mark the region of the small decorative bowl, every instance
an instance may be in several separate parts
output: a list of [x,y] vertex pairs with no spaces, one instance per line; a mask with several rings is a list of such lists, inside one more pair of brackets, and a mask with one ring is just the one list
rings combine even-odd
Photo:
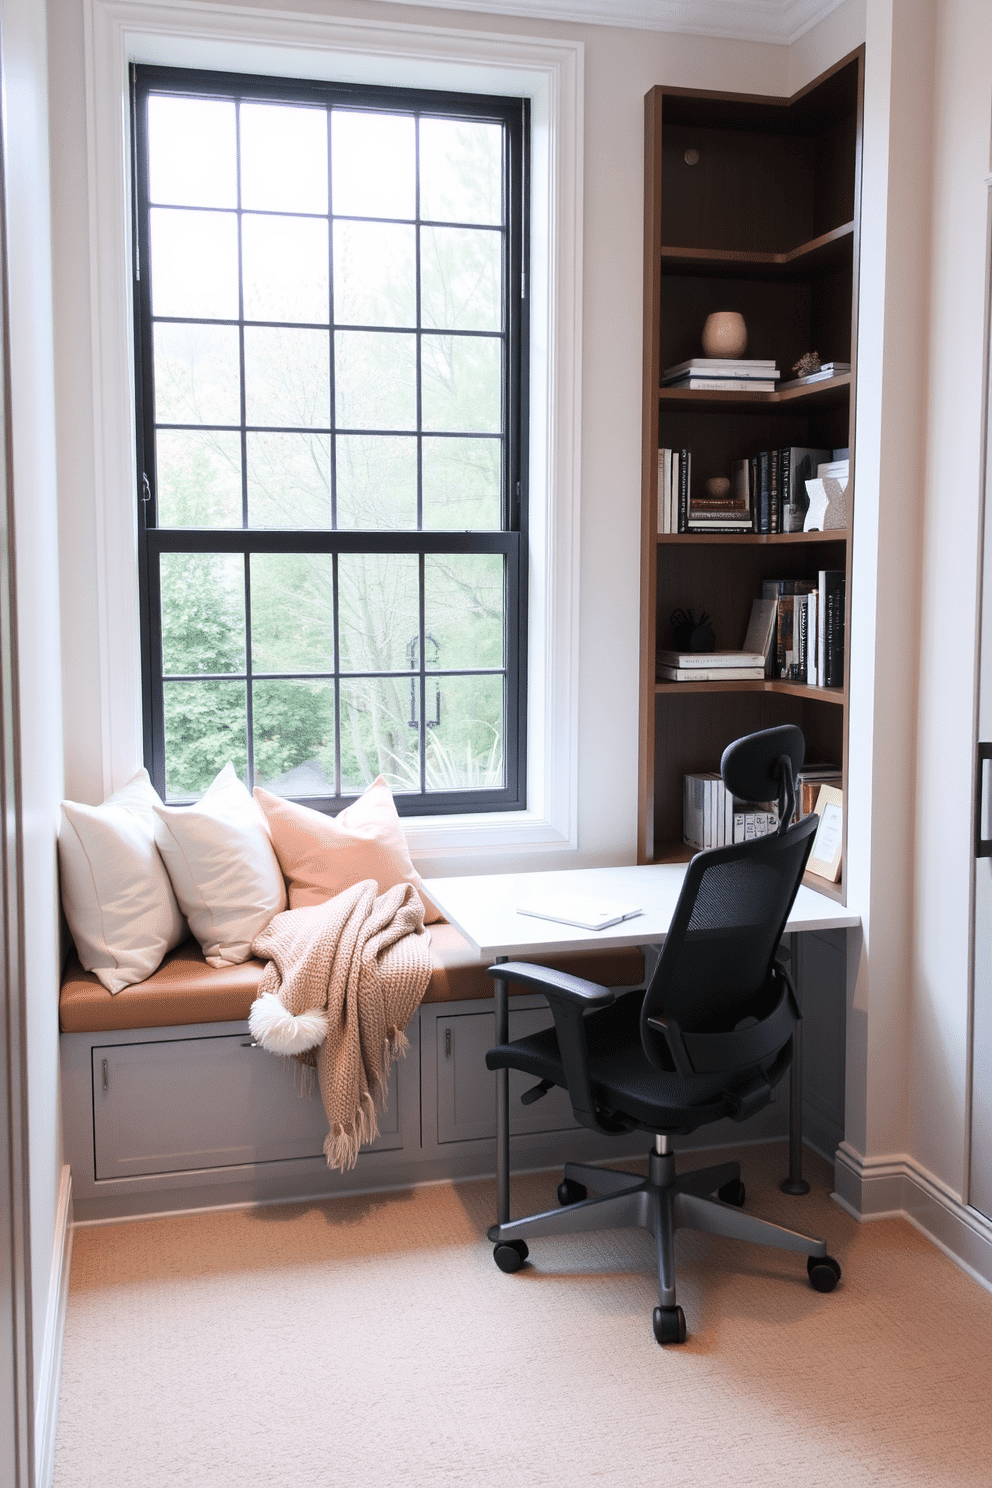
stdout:
[[707,497],[713,500],[723,500],[729,496],[731,487],[730,478],[723,476],[707,478],[705,485]]

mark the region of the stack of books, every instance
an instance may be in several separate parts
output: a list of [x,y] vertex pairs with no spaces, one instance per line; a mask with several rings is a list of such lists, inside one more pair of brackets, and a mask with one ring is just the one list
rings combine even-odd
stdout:
[[752,359],[694,358],[664,370],[661,386],[701,391],[774,392],[780,374],[773,360]]
[[778,826],[777,808],[774,802],[757,804],[737,800],[727,790],[717,772],[687,773],[683,778],[683,840],[686,845],[699,851],[750,840],[775,832]]
[[844,681],[845,575],[843,571],[820,570],[817,579],[769,579],[762,582],[762,598],[776,602],[776,635],[773,674],[781,679],[822,687],[841,687]]
[[656,678],[660,681],[720,681],[759,680],[765,677],[765,657],[761,651],[743,651],[684,652],[662,649],[657,652]]
[[813,384],[830,379],[851,372],[851,363],[835,361],[823,364],[817,372],[803,376],[782,384],[780,390]]

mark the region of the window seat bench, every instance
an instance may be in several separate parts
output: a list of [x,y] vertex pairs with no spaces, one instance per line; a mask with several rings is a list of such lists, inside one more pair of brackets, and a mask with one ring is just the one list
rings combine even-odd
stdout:
[[[494,1171],[494,1076],[485,1069],[484,1053],[494,1040],[493,984],[480,960],[454,927],[443,922],[429,926],[434,969],[422,1007],[406,1030],[410,1048],[393,1069],[387,1106],[379,1118],[379,1135],[347,1174],[329,1170],[321,1150],[327,1126],[318,1091],[302,1091],[299,1065],[254,1047],[246,1023],[264,968],[258,960],[218,970],[207,965],[195,939],[175,948],[151,977],[113,996],[71,955],[59,994],[66,1159],[72,1168],[74,1217],[83,1222],[230,1204],[321,1199],[340,1193],[402,1188],[418,1182],[487,1175]],[[518,1097],[533,1082],[513,1072],[511,1083],[513,1161],[518,1169],[552,1167],[565,1158],[617,1158],[622,1144],[576,1127],[566,1092],[557,1090],[525,1108]],[[646,968],[641,951],[608,949],[545,958],[553,966],[617,988],[642,985]],[[543,998],[511,988],[510,1031],[515,1038],[551,1024]],[[639,1153],[643,1143],[638,1137],[629,1150]]]
[[[197,942],[191,938],[166,955],[159,969],[148,979],[111,995],[92,973],[84,971],[74,953],[69,959],[60,994],[60,1026],[63,1032],[94,1032],[247,1020],[265,967],[258,959],[221,969],[208,966]],[[434,968],[423,1003],[427,1004],[492,999],[493,985],[485,966],[454,926],[442,921],[428,927]],[[644,978],[644,956],[638,948],[564,954],[545,958],[545,964],[611,986],[637,986]]]

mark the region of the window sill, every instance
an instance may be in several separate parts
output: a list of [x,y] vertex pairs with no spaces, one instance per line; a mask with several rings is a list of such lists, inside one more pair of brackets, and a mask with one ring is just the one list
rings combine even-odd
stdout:
[[447,858],[475,855],[481,850],[499,855],[574,851],[577,845],[575,839],[536,811],[478,813],[452,817],[404,817],[402,825],[412,857]]

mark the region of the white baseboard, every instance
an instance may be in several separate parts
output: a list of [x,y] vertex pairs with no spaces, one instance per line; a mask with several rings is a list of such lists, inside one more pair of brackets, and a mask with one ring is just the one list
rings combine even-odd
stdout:
[[842,1142],[835,1155],[835,1201],[860,1222],[902,1216],[962,1269],[987,1290],[992,1291],[992,1221],[966,1205],[943,1182],[908,1155],[899,1154],[867,1158],[846,1142]]
[[54,1467],[55,1439],[63,1343],[72,1250],[72,1185],[70,1168],[66,1164],[62,1169],[56,1218],[52,1265],[35,1413],[35,1488],[50,1488]]

